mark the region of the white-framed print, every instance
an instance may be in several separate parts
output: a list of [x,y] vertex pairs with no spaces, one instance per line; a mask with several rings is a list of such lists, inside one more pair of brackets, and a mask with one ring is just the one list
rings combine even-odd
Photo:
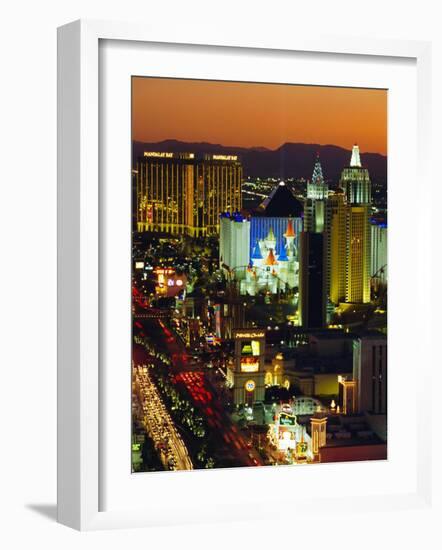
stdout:
[[[59,522],[81,529],[124,527],[201,521],[234,520],[241,518],[264,519],[277,487],[285,487],[284,494],[278,494],[281,515],[302,514],[338,505],[343,512],[356,505],[364,509],[423,506],[430,496],[429,439],[424,381],[429,374],[430,363],[420,365],[422,376],[416,376],[415,367],[423,355],[425,337],[417,338],[407,318],[420,319],[424,328],[430,304],[426,291],[431,279],[429,240],[421,238],[430,222],[430,202],[422,198],[411,222],[407,210],[416,185],[416,174],[425,181],[429,110],[429,45],[425,43],[359,40],[348,38],[310,39],[273,36],[272,40],[250,42],[239,39],[212,45],[202,45],[186,36],[172,36],[134,25],[81,21],[59,29],[59,416],[58,448]],[[130,453],[131,429],[131,288],[131,78],[135,76],[164,77],[386,89],[388,93],[389,265],[389,315],[388,460],[314,465],[307,467],[236,468],[221,470],[132,474]],[[408,249],[416,250],[416,267],[410,270]],[[404,315],[404,297],[409,297],[413,290]],[[414,342],[405,350],[403,341]]]

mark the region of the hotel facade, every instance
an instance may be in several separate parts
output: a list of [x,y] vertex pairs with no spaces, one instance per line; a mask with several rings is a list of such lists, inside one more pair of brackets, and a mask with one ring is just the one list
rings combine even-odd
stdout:
[[373,256],[379,249],[373,250],[372,241],[373,230],[370,225],[371,207],[372,203],[370,178],[368,170],[361,163],[359,148],[356,144],[352,150],[352,155],[349,165],[343,169],[337,190],[329,191],[323,177],[319,158],[317,158],[312,179],[307,186],[307,196],[304,206],[304,232],[324,234],[325,258],[325,279],[328,297],[332,304],[365,304],[370,302],[371,294],[370,280],[373,272]]
[[344,168],[341,175],[340,186],[343,190],[346,197],[348,207],[347,224],[347,264],[346,299],[347,303],[361,304],[370,303],[371,248],[371,232],[369,223],[371,210],[371,183],[368,170],[362,166],[360,158],[359,147],[355,145],[352,151],[352,155],[349,167]]
[[243,175],[242,164],[235,155],[156,152],[147,151],[138,159],[135,173],[136,181],[136,227],[138,232],[156,232],[197,237],[215,235],[219,233],[219,213],[224,212],[235,212],[241,210],[241,187]]

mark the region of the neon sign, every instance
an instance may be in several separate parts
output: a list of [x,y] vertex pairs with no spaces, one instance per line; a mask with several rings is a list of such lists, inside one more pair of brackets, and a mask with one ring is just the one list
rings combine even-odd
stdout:
[[174,154],[173,153],[163,152],[144,152],[144,157],[148,157],[167,158],[173,158]]
[[236,333],[235,337],[239,339],[247,338],[251,339],[256,338],[264,338],[265,336],[265,332],[261,331],[260,332],[256,331],[258,332],[252,332]]
[[234,161],[235,161],[239,158],[237,156],[233,155],[213,155],[212,158],[214,160]]

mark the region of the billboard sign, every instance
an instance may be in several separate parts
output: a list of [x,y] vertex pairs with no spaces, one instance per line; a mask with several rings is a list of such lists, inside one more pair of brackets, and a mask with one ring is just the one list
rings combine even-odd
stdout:
[[280,413],[279,418],[279,423],[280,425],[289,426],[295,426],[296,424],[296,416],[285,413]]

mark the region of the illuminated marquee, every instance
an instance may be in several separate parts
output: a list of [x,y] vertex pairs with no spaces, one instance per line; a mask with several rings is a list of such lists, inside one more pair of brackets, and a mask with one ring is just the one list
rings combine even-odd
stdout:
[[260,355],[260,344],[259,340],[250,340],[252,341],[247,341],[243,344],[241,344],[242,348],[241,349],[241,355],[244,356],[253,356],[255,357]]
[[249,362],[241,361],[241,372],[245,372],[250,373],[257,372],[259,369],[259,363],[257,362]]
[[250,339],[257,338],[264,338],[265,336],[265,332],[263,331],[256,331],[254,332],[247,332],[237,333],[235,334],[235,338],[241,339],[246,338]]

